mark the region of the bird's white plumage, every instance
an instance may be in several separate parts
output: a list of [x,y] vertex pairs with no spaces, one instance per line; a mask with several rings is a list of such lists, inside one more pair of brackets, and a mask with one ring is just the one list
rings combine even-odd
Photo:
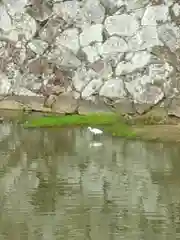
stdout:
[[95,128],[88,127],[88,130],[94,134],[97,135],[102,134],[104,132],[102,130]]
[[89,146],[92,147],[99,147],[103,146],[103,143],[99,142],[91,142]]

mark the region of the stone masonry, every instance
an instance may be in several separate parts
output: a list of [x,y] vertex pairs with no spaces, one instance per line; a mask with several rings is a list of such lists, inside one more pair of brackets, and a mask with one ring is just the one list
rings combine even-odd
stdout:
[[65,113],[96,111],[105,111],[116,110],[120,112],[141,114],[158,105],[167,109],[169,114],[180,117],[180,2],[175,0],[67,0],[0,0],[0,109],[27,109],[38,111]]

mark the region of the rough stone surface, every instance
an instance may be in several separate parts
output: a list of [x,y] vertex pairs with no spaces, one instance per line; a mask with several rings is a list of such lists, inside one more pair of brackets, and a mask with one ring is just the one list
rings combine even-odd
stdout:
[[127,44],[124,39],[116,36],[111,36],[113,37],[108,38],[104,43],[100,49],[100,54],[103,56],[110,55],[110,56],[116,53],[123,53],[128,51],[128,47]]
[[126,92],[125,92],[123,80],[119,78],[115,78],[117,79],[113,79],[106,81],[100,90],[99,95],[105,97],[111,98],[113,99],[124,98],[126,96]]
[[163,46],[163,44],[160,40],[160,38],[158,35],[157,27],[152,25],[143,26],[132,38],[130,38],[128,42],[129,46],[129,50],[133,52],[134,50],[134,52],[142,50],[150,50],[155,46]]
[[145,51],[139,51],[141,52],[136,52],[129,61],[123,61],[118,64],[116,68],[116,74],[117,76],[122,75],[129,73],[133,73],[132,72],[137,70],[142,69],[147,66],[150,62],[151,58],[151,54]]
[[78,51],[80,47],[79,44],[79,33],[78,29],[74,28],[75,29],[68,29],[66,30],[56,38],[56,42],[55,43],[57,46],[60,45],[64,46],[69,49],[74,53],[76,54]]
[[53,112],[63,114],[69,113],[70,114],[76,112],[76,111],[78,107],[78,100],[73,97],[72,94],[63,94],[61,95],[57,98],[55,103],[53,104],[52,109]]
[[48,43],[44,41],[37,39],[33,39],[32,41],[28,43],[28,47],[35,53],[38,55],[42,55],[48,46]]
[[86,100],[88,101],[82,101],[82,99],[79,103],[78,109],[78,113],[81,114],[85,115],[89,113],[93,113],[100,112],[98,113],[104,112],[108,113],[112,111],[111,107],[108,107],[103,101],[99,100],[92,101]]
[[87,84],[81,94],[82,99],[87,99],[94,95],[97,95],[99,91],[99,90],[103,84],[103,83],[102,79],[98,78],[100,79],[97,78],[95,79],[94,79]]
[[95,72],[101,76],[101,78],[107,80],[111,78],[113,74],[113,70],[111,64],[110,65],[108,61],[99,60],[95,62],[91,65],[91,67]]
[[99,59],[100,57],[97,50],[96,46],[87,46],[83,48],[82,49],[82,50],[84,53],[88,62],[91,63],[93,63]]
[[23,108],[23,104],[20,103],[16,101],[12,100],[8,100],[4,99],[5,100],[1,101],[1,105],[0,108],[4,110],[22,110]]
[[98,76],[96,72],[91,69],[88,70],[85,66],[81,66],[83,67],[78,68],[74,75],[72,79],[73,85],[76,90],[76,91],[81,92],[82,92],[87,85],[88,84],[92,81]]
[[103,26],[102,24],[94,24],[89,27],[86,27],[82,32],[80,35],[80,44],[82,47],[90,45],[92,43],[98,42],[102,42],[103,40],[102,32]]
[[134,103],[139,104],[147,104],[152,106],[157,104],[159,101],[163,99],[164,95],[164,94],[161,88],[152,84],[152,79],[147,75],[141,75],[137,74],[139,75],[135,75],[131,82],[126,82],[125,84],[126,88],[134,100]]
[[44,1],[9,0],[0,2],[0,98],[0,108],[15,109],[24,109],[24,106],[33,111],[71,113],[77,109],[81,112],[107,110],[107,100],[113,105],[113,109],[120,112],[129,113],[135,111],[139,113],[147,112],[151,108],[161,102],[172,102],[168,106],[170,114],[180,117],[179,108],[180,82],[180,3],[175,0],[142,1],[126,0],[87,0],[83,1],[75,0],[50,0]]
[[123,37],[133,36],[139,28],[139,24],[137,20],[134,16],[126,14],[122,14],[120,15],[116,15],[107,17],[105,21],[105,27],[110,36],[114,35],[125,36]]
[[180,117],[180,96],[178,96],[174,98],[171,102],[168,109],[168,114],[174,116],[178,117],[179,119]]
[[164,22],[168,21],[169,10],[167,5],[165,5],[161,4],[163,5],[148,6],[145,12],[141,22],[142,25],[157,25],[159,21],[160,22],[164,23]]
[[135,110],[133,106],[133,104],[131,100],[127,98],[125,98],[123,99],[117,100],[113,105],[114,108],[117,113],[122,114],[135,114],[136,111]]

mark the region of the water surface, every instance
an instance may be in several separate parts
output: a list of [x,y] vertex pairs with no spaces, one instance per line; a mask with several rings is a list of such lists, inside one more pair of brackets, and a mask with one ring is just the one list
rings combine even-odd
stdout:
[[8,124],[0,125],[0,239],[23,240],[52,240],[56,239],[69,240],[74,239],[81,240],[114,240],[118,239],[135,240],[155,240],[180,239],[180,149],[179,145],[156,144],[113,138],[104,135],[94,139],[86,129],[40,129],[29,130]]

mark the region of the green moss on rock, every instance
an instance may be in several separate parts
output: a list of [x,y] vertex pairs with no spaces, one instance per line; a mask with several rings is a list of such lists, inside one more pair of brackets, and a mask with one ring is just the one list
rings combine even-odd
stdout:
[[74,114],[76,115],[55,116],[49,116],[35,117],[27,121],[24,125],[26,127],[61,127],[72,126],[91,125],[101,125],[112,124],[118,121],[118,116],[114,114],[96,114],[82,115],[78,115]]

